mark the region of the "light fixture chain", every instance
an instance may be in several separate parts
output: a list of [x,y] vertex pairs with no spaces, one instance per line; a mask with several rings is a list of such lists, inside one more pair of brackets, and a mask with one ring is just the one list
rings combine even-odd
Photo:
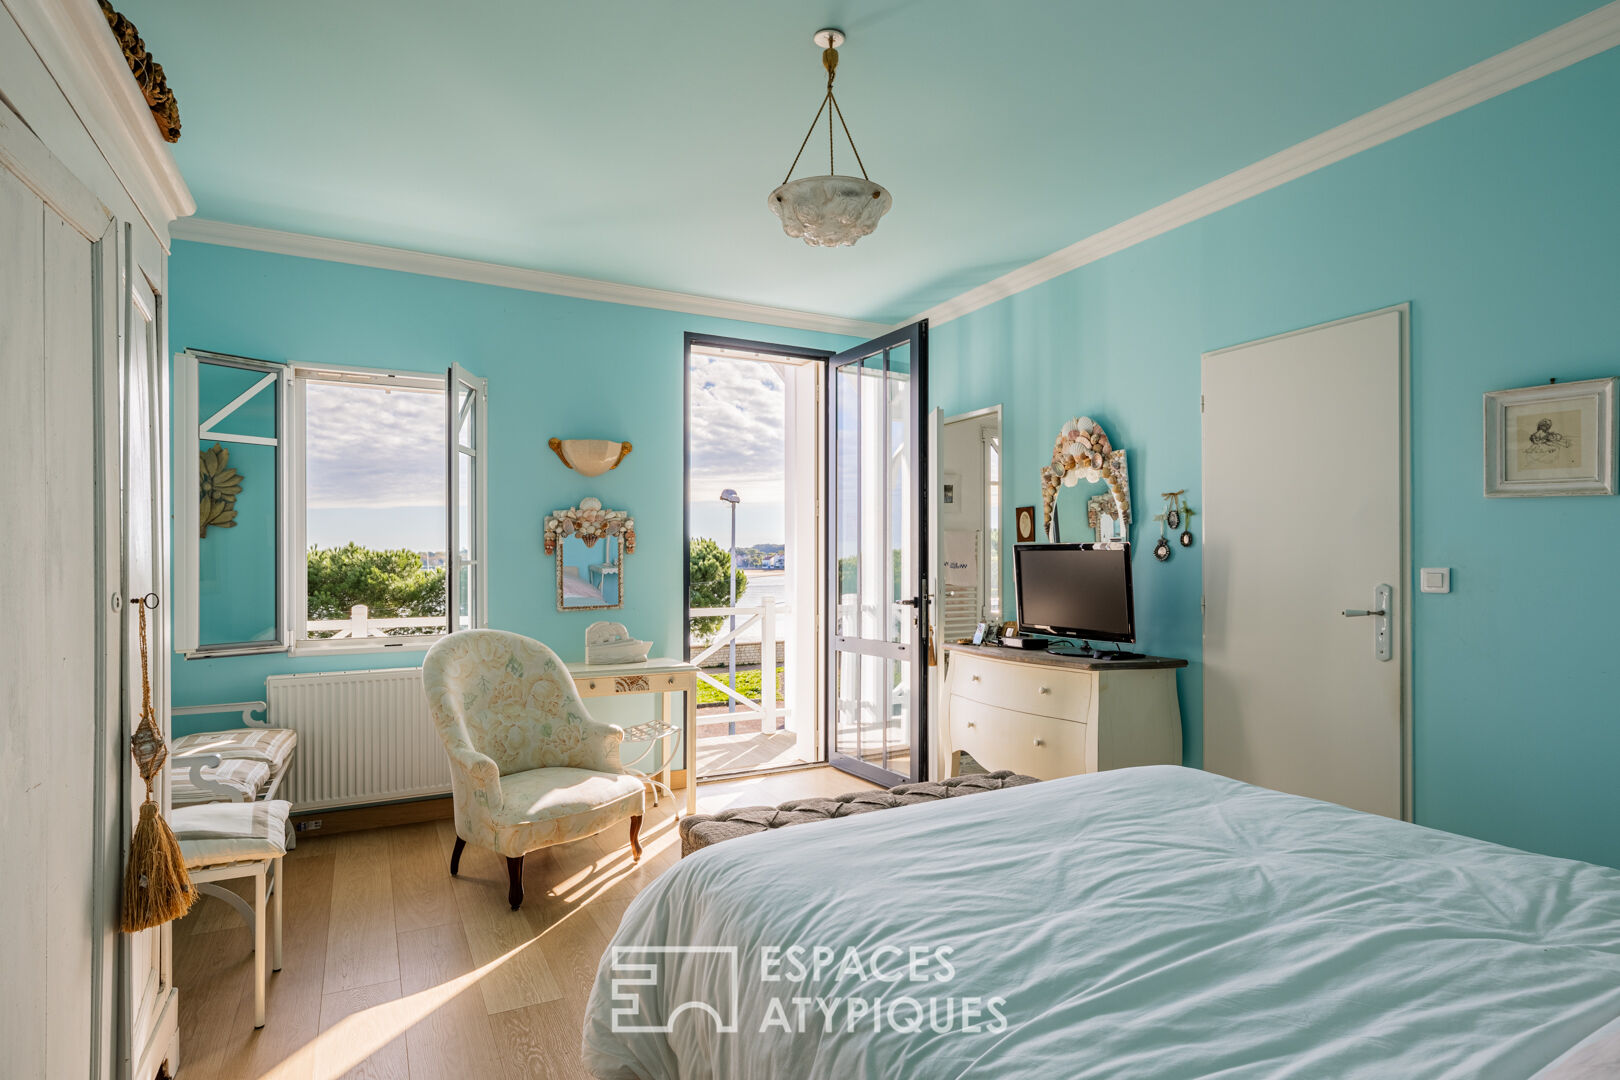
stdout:
[[806,146],[810,137],[813,133],[822,113],[826,108],[827,103],[831,96],[830,88],[813,119],[811,124],[783,182],[784,185],[789,181]]
[[[870,182],[870,178],[866,171],[853,138],[842,115],[841,109],[829,90],[829,97],[832,102],[834,111],[837,113],[838,119],[844,130],[863,177]],[[829,127],[831,123],[831,117],[829,117]]]

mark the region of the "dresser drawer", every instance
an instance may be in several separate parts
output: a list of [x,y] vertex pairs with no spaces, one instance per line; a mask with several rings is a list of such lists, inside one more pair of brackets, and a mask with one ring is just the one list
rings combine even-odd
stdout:
[[990,771],[1006,769],[1043,780],[1095,771],[1088,754],[1088,724],[1022,712],[953,695],[948,705],[951,750],[964,750]]
[[1095,674],[1084,671],[1066,671],[1061,669],[958,653],[951,655],[948,692],[986,704],[1018,712],[1082,722],[1089,719]]

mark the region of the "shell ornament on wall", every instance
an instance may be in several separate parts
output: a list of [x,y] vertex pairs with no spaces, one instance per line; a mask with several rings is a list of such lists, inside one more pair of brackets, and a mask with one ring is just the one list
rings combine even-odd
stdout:
[[200,453],[200,481],[199,536],[205,538],[209,527],[230,528],[236,525],[235,502],[242,489],[243,479],[237,470],[229,466],[229,451],[216,442],[212,447]]
[[1060,487],[1072,487],[1082,479],[1092,482],[1105,481],[1113,497],[1123,526],[1128,529],[1132,519],[1124,451],[1115,449],[1100,426],[1088,417],[1081,417],[1064,424],[1055,441],[1052,462],[1041,471],[1045,530],[1050,538],[1056,501]]
[[568,536],[578,537],[589,549],[598,540],[610,536],[620,536],[623,541],[623,549],[627,554],[635,551],[635,535],[633,519],[624,511],[604,509],[599,499],[587,496],[578,506],[554,512],[545,518],[543,532],[543,547],[546,555],[554,555],[560,542]]

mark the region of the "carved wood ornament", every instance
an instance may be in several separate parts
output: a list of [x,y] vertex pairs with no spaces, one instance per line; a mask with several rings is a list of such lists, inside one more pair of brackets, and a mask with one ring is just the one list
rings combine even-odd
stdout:
[[157,63],[146,49],[134,25],[125,17],[114,10],[107,0],[99,0],[100,6],[150,110],[160,133],[167,142],[173,143],[179,141],[181,128],[177,102],[173,93],[167,85],[161,64]]

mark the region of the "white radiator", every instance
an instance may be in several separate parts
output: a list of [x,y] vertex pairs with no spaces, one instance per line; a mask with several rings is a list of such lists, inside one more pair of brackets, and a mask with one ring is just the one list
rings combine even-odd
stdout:
[[429,717],[420,667],[271,676],[266,681],[270,724],[298,732],[298,745],[279,796],[290,801],[295,812],[396,801],[446,793],[451,789],[445,749]]

